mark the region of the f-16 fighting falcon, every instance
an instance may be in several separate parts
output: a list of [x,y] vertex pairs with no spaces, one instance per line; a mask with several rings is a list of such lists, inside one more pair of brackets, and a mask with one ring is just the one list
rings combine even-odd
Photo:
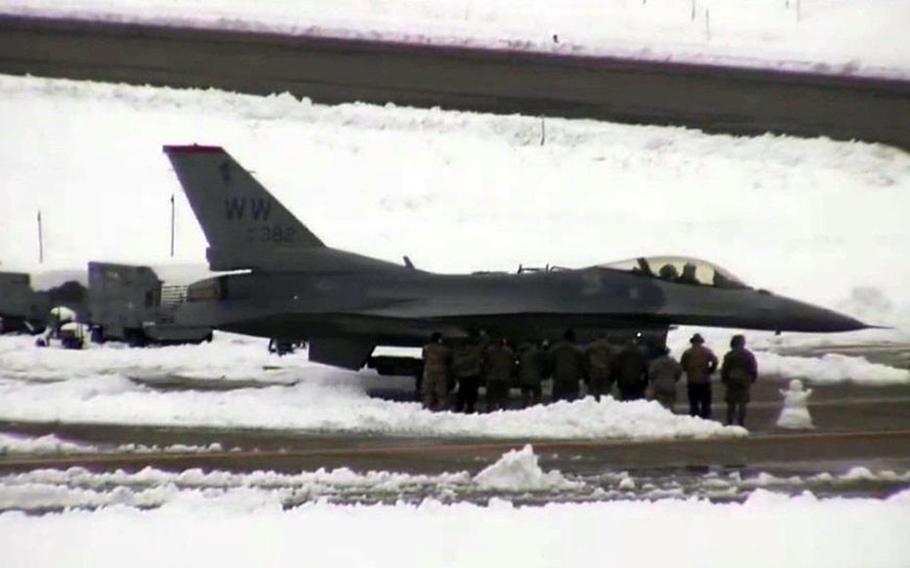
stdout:
[[436,274],[417,269],[406,256],[402,266],[329,247],[310,231],[221,147],[183,145],[164,148],[208,241],[207,258],[212,271],[240,271],[193,283],[179,315],[188,325],[205,326],[249,335],[308,341],[310,360],[356,370],[367,364],[376,345],[419,346],[435,331],[450,339],[466,338],[472,330],[485,330],[492,336],[518,341],[556,339],[569,327],[582,336],[612,330],[655,332],[679,323],[776,331],[831,332],[865,329],[864,323],[830,310],[749,287],[726,270],[701,260],[680,257],[640,258],[577,269],[546,269],[508,273]]

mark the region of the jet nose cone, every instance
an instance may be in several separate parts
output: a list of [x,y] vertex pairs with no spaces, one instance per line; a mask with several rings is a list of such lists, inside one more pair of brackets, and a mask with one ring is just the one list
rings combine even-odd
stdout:
[[794,306],[791,317],[792,331],[819,332],[840,332],[861,330],[871,327],[852,317],[834,311],[809,304],[790,300]]
[[827,330],[832,331],[853,331],[865,329],[870,327],[861,321],[849,316],[829,310],[822,310],[825,314],[823,319],[819,320],[823,326],[827,326]]

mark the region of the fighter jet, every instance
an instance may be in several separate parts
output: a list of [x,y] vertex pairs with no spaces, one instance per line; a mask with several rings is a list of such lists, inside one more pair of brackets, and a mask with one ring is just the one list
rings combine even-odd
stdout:
[[220,146],[171,145],[164,148],[208,241],[207,260],[212,271],[236,271],[192,284],[179,314],[188,320],[187,324],[270,338],[289,338],[308,341],[310,360],[354,370],[365,365],[376,346],[419,346],[435,331],[455,340],[477,330],[516,341],[559,337],[570,327],[580,335],[615,330],[666,330],[673,325],[682,324],[779,331],[832,332],[867,328],[862,322],[836,312],[750,287],[722,268],[705,261],[680,257],[640,258],[576,269],[521,270],[517,273],[439,274],[418,269],[405,257],[401,265],[329,247],[294,216]]

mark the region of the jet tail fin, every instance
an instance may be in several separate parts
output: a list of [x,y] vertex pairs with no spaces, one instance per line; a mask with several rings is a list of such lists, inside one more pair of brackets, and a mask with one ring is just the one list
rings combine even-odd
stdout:
[[222,148],[217,146],[179,145],[167,145],[162,148],[171,162],[187,197],[208,241],[207,256],[211,270],[263,269],[278,265],[292,252],[298,252],[304,249],[326,248],[324,244],[276,199],[246,170]]

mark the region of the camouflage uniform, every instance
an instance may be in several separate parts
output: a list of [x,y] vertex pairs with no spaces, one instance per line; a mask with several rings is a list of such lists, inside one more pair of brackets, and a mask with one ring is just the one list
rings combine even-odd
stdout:
[[474,413],[483,367],[483,350],[480,345],[473,343],[465,343],[454,350],[452,369],[458,386],[454,411],[459,412]]
[[676,401],[676,384],[679,380],[682,374],[682,368],[680,364],[667,353],[665,353],[652,360],[648,367],[648,377],[653,398],[666,408],[672,411],[674,405]]
[[721,379],[726,388],[725,399],[727,406],[727,424],[735,423],[739,425],[744,426],[747,405],[750,400],[751,385],[757,380],[757,363],[753,354],[743,346],[734,348],[725,355],[721,369]]
[[711,419],[711,406],[712,396],[710,378],[718,364],[717,358],[711,350],[698,342],[685,351],[681,359],[681,365],[687,376],[687,388],[690,406],[690,416],[699,416],[706,419]]
[[545,351],[535,344],[524,344],[519,350],[518,359],[519,379],[522,395],[522,403],[524,407],[540,403],[542,398],[542,381],[547,374],[546,370],[547,364]]
[[647,385],[647,369],[645,355],[638,344],[630,343],[615,358],[614,367],[621,400],[626,401],[644,398]]
[[422,395],[424,408],[432,410],[442,410],[446,408],[448,396],[448,380],[450,371],[451,355],[450,349],[443,344],[434,342],[426,345],[423,349],[424,371],[423,370]]
[[510,386],[514,376],[516,366],[515,361],[515,354],[509,346],[500,341],[488,347],[484,355],[484,371],[487,393],[487,410],[503,409],[507,407]]
[[587,366],[589,381],[589,393],[594,395],[599,402],[601,395],[608,395],[612,392],[613,380],[613,371],[612,366],[616,353],[614,348],[606,338],[600,338],[591,343],[586,350]]
[[553,383],[553,400],[576,400],[579,396],[579,382],[585,375],[585,356],[583,351],[572,342],[564,339],[555,343],[550,349],[550,360],[552,365]]

